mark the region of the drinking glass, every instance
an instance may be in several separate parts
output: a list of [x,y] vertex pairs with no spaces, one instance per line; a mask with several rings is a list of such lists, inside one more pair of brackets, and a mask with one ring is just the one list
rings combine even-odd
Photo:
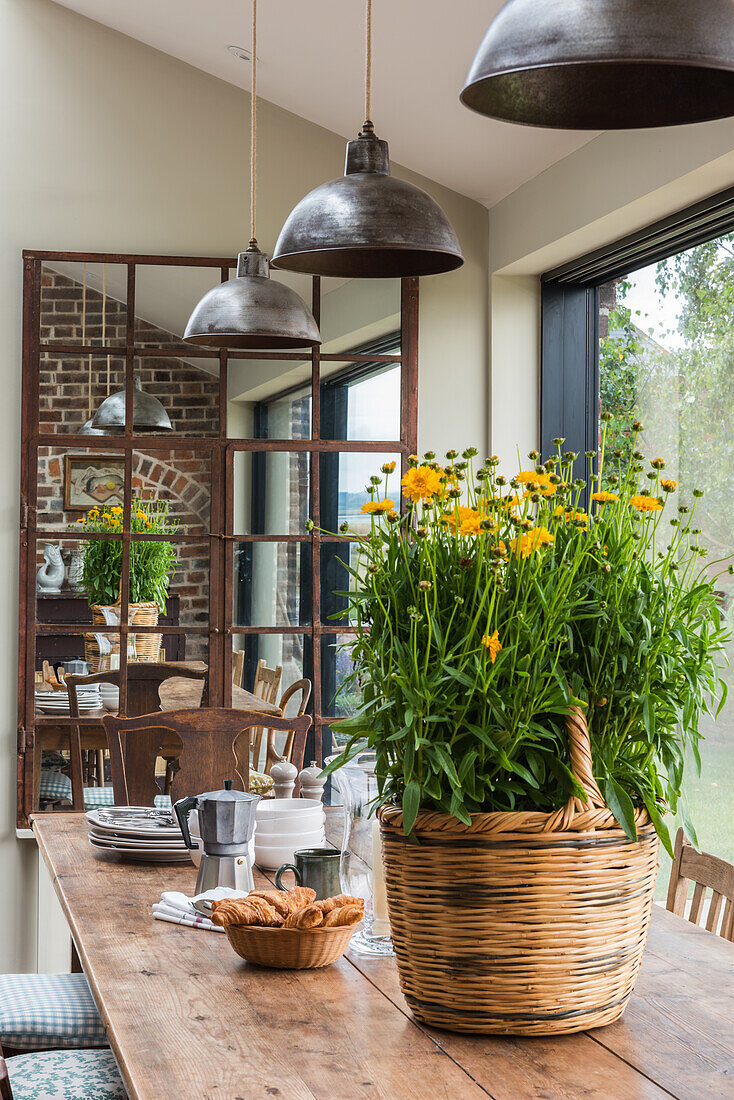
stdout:
[[[344,831],[341,849],[340,870],[340,886],[345,894],[363,898],[365,902],[365,916],[363,924],[350,940],[350,947],[361,953],[376,955],[393,955],[393,951],[387,907],[379,823],[374,811],[378,792],[375,771],[376,755],[365,751],[334,772],[332,776],[340,795],[344,808]],[[327,758],[327,764],[337,757]]]

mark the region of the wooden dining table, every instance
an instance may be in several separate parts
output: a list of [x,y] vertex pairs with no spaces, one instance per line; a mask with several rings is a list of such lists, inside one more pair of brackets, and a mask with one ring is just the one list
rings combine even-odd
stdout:
[[[43,750],[69,751],[70,727],[43,721],[36,725],[33,760],[34,806],[38,806],[42,754]],[[205,682],[173,676],[159,686],[160,709],[166,711],[200,707]],[[268,703],[249,691],[232,684],[232,709],[253,711],[267,715],[281,715],[278,705]],[[108,748],[107,736],[99,714],[99,724],[80,726],[80,740],[82,750],[99,750]],[[169,662],[185,668],[204,672],[207,666],[202,662]],[[116,714],[115,709],[103,713]],[[171,747],[177,743],[174,738]],[[163,746],[165,756],[166,742]]]
[[564,1037],[527,1038],[461,1035],[422,1026],[411,1014],[401,994],[394,959],[349,953],[335,964],[321,970],[289,971],[253,967],[236,956],[224,935],[153,920],[151,906],[164,890],[195,891],[194,866],[132,864],[92,850],[82,814],[37,815],[33,827],[131,1100],[252,1100],[274,1096],[287,1100],[480,1100],[649,1100],[716,1100],[733,1094],[734,946],[655,906],[642,968],[624,1018],[608,1027]]

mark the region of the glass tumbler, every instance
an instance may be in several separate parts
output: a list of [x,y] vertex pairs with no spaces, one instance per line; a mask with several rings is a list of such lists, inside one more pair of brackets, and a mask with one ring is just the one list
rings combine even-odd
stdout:
[[[375,772],[375,753],[367,752],[358,755],[332,774],[344,807],[344,831],[341,849],[340,870],[340,884],[343,893],[363,898],[365,902],[365,916],[363,924],[350,940],[350,947],[361,953],[376,955],[393,955],[384,878],[379,822],[374,811],[378,793]],[[327,764],[337,757],[327,759]]]

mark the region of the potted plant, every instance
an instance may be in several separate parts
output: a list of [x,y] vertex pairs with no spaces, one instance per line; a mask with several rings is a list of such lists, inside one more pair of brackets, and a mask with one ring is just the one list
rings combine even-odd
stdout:
[[[130,542],[129,587],[129,625],[153,626],[158,623],[159,614],[165,612],[170,579],[175,570],[175,549],[168,540],[134,540]],[[120,539],[85,539],[83,547],[83,584],[93,615],[93,624],[101,626],[119,625],[119,617],[122,564],[122,543]],[[177,529],[177,524],[169,518],[169,503],[133,497],[131,503],[130,534],[171,534]],[[88,532],[110,535],[122,533],[123,508],[116,505],[107,508],[93,507],[75,524]],[[135,653],[139,660],[157,661],[162,640],[161,634],[135,634]],[[85,655],[93,671],[98,671],[101,656],[99,636],[88,633],[85,637]],[[112,652],[119,651],[119,646],[112,646]]]
[[[685,756],[697,752],[699,717],[715,704],[720,687],[717,663],[727,638],[714,591],[717,566],[705,561],[695,521],[696,489],[690,505],[677,506],[676,482],[666,477],[662,458],[647,463],[637,448],[638,422],[632,427],[631,457],[605,456],[606,415],[600,456],[558,452],[544,461],[531,451],[529,468],[507,478],[493,456],[477,469],[474,449],[448,452],[444,465],[431,453],[411,458],[401,486],[409,504],[404,515],[389,488],[392,463],[373,479],[362,511],[372,517],[369,537],[341,530],[360,549],[348,602],[356,636],[351,655],[363,702],[355,716],[336,724],[349,741],[332,770],[366,745],[376,753],[383,852],[392,931],[403,991],[414,1013],[426,1023],[463,1031],[533,1034],[571,1032],[610,1022],[622,1014],[640,964],[653,896],[658,837],[671,849],[664,815],[679,808]],[[585,462],[586,477],[574,477],[574,468]]]

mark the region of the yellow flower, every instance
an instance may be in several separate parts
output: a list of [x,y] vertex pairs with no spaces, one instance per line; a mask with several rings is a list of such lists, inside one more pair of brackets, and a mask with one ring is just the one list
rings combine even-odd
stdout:
[[485,634],[482,638],[481,643],[485,648],[489,650],[490,657],[492,665],[494,663],[497,655],[503,648],[499,640],[498,631],[496,629],[491,636]]
[[366,514],[387,513],[395,511],[395,505],[393,501],[389,500],[368,501],[361,506],[361,512]]
[[92,519],[96,519],[99,515],[99,508],[95,506],[89,510],[88,514],[88,518]]
[[440,472],[426,465],[419,465],[408,470],[401,483],[405,494],[411,501],[416,502],[422,500],[429,501],[441,491],[442,485]]
[[147,514],[141,509],[137,509],[136,516],[139,520],[144,521],[148,519]]
[[384,463],[381,468],[382,472],[387,474],[392,473],[395,469],[396,465],[395,461]]
[[111,512],[116,515],[122,515],[124,509],[120,506],[114,506],[111,508]]
[[513,553],[518,557],[528,557],[533,551],[541,549],[542,547],[553,543],[555,537],[543,526],[533,528],[529,531],[522,534],[511,541],[510,546]]
[[556,493],[557,487],[555,483],[550,480],[551,475],[544,472],[539,473],[536,471],[520,471],[515,477],[520,483],[528,485],[528,490],[524,495],[526,498],[530,492],[536,491],[542,495],[546,496],[550,496]]
[[86,520],[85,517],[81,517],[76,520],[77,525],[78,524],[85,524]]
[[460,505],[453,512],[445,514],[441,519],[454,535],[475,536],[480,534],[482,520],[486,518],[480,511],[467,506]]
[[651,496],[635,495],[630,498],[629,503],[640,512],[644,512],[661,510],[663,506],[657,498]]
[[590,495],[592,500],[602,504],[619,502],[619,497],[614,493],[607,491],[600,491]]
[[675,491],[677,487],[678,483],[676,480],[670,479],[661,479],[660,484],[663,491],[667,493],[671,493]]
[[566,522],[568,523],[575,520],[583,523],[584,527],[588,527],[589,518],[588,514],[582,511],[578,511],[574,510],[566,511],[564,507],[560,505],[555,510],[554,514],[557,518],[565,515]]

